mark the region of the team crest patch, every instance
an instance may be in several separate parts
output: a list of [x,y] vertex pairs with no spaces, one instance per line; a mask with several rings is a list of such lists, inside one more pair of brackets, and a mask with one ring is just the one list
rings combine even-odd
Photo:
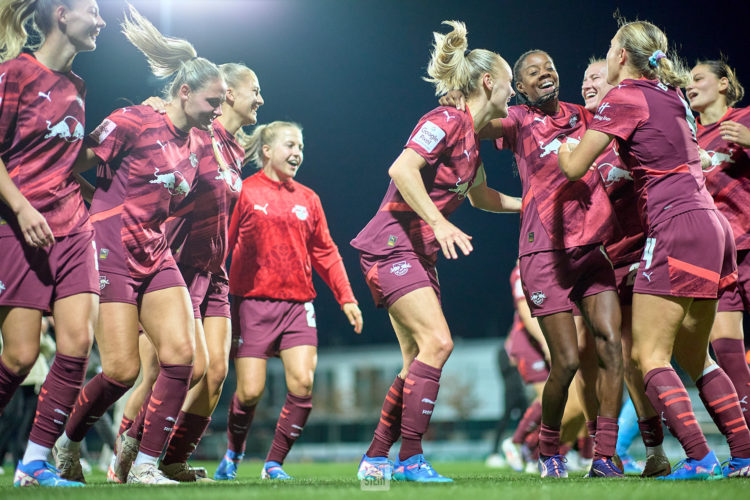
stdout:
[[528,235],[528,241],[529,243],[533,243],[535,238],[534,232],[529,232]]
[[116,129],[117,125],[109,119],[105,119],[93,132],[91,136],[100,144]]
[[546,296],[543,292],[539,291],[531,293],[531,300],[535,305],[540,306],[546,298]]
[[296,215],[299,220],[303,221],[307,219],[309,215],[307,208],[304,206],[299,205],[295,205],[292,209],[292,213]]
[[427,120],[412,137],[411,142],[413,142],[425,149],[428,153],[432,152],[435,147],[445,136],[446,134],[439,126]]
[[391,273],[397,276],[402,276],[406,274],[412,266],[407,261],[401,261],[393,264],[390,270]]
[[109,251],[109,249],[103,248],[102,247],[99,251],[99,258],[100,260],[104,260],[108,257]]
[[100,274],[99,281],[100,290],[103,290],[106,286],[110,284],[110,282],[106,276]]
[[398,237],[394,235],[390,235],[388,239],[388,243],[386,244],[390,247],[394,247],[395,246],[398,239]]
[[576,124],[578,120],[578,115],[574,115],[570,117],[569,123],[570,127],[575,127]]
[[197,155],[193,152],[191,152],[189,156],[189,160],[192,167],[195,168],[196,168],[198,164],[198,160]]

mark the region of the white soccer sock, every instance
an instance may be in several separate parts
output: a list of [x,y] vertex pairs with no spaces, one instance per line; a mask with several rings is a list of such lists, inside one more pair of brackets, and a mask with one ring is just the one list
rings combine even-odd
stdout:
[[142,452],[139,452],[133,464],[134,466],[139,465],[146,463],[151,463],[155,465],[156,465],[158,458],[159,457],[153,457]]
[[75,451],[80,449],[81,443],[80,441],[78,442],[71,441],[67,434],[64,432],[58,439],[56,445],[61,448]]
[[51,451],[51,449],[35,443],[28,441],[27,447],[24,454],[22,461],[23,464],[26,465],[30,462],[39,460],[44,461],[48,461]]

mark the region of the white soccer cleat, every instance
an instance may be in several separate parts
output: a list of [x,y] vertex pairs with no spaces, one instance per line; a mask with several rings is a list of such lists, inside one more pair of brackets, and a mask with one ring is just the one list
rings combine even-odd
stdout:
[[521,472],[524,471],[524,460],[521,453],[520,445],[513,443],[511,438],[506,438],[502,443],[501,448],[505,456],[505,460],[510,467],[517,472]]
[[149,462],[137,465],[133,465],[130,469],[127,478],[127,483],[130,484],[168,485],[174,485],[179,484],[179,482],[168,478],[159,469],[155,464]]

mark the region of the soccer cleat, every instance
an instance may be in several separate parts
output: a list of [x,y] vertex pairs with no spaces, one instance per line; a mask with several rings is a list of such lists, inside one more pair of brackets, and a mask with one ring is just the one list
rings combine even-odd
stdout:
[[272,461],[267,461],[269,462],[265,462],[261,474],[261,479],[282,480],[289,480],[293,478],[284,471],[280,463]]
[[623,472],[614,463],[612,459],[608,458],[604,458],[602,459],[594,460],[588,473],[585,477],[593,478],[606,477],[624,477]]
[[205,468],[201,467],[192,467],[185,462],[178,462],[166,465],[162,461],[159,465],[159,469],[167,478],[180,482],[208,482],[213,480],[207,477],[207,472]]
[[56,467],[59,471],[61,478],[71,481],[83,483],[85,484],[85,480],[80,460],[80,448],[75,449],[63,447],[59,445],[60,439],[54,446],[52,452]]
[[522,472],[524,469],[524,461],[523,459],[520,445],[513,443],[512,438],[506,438],[502,443],[501,448],[505,456],[507,464],[516,472]]
[[730,458],[730,459],[722,463],[722,473],[724,477],[750,477],[750,458]]
[[688,458],[682,460],[672,469],[672,473],[666,476],[656,478],[663,480],[709,480],[722,478],[722,468],[714,452],[710,451],[703,459],[699,460]]
[[369,457],[364,454],[359,465],[357,476],[358,480],[371,480],[392,479],[393,467],[393,463],[386,457]]
[[555,455],[550,457],[544,458],[541,455],[538,463],[538,467],[541,477],[567,478],[568,476],[566,464],[567,460],[563,455]]
[[228,450],[218,467],[214,475],[214,480],[232,480],[236,479],[237,471],[239,463],[245,455],[243,454],[236,454]]
[[394,466],[393,475],[393,479],[399,481],[422,482],[454,482],[451,478],[445,477],[436,472],[429,462],[425,459],[423,454],[417,454],[403,461],[397,460]]
[[644,469],[644,465],[640,462],[635,460],[630,454],[624,454],[620,456],[623,466],[622,470],[624,473],[641,474]]
[[127,480],[128,485],[129,484],[169,485],[178,484],[180,482],[167,478],[154,463],[147,462],[137,465],[132,465],[129,469]]
[[[138,454],[140,445],[140,441],[123,433],[118,436],[115,442],[115,449],[114,464],[112,467],[112,471],[116,479],[123,483],[128,482],[130,469],[134,461]],[[108,480],[110,475],[108,470]]]
[[497,453],[492,453],[486,458],[485,462],[485,466],[492,468],[502,468],[508,465],[503,456]]
[[62,478],[59,471],[48,462],[39,460],[24,464],[19,460],[15,473],[13,483],[15,487],[37,486],[52,487],[84,487],[83,483]]
[[647,456],[641,475],[641,477],[647,478],[652,477],[656,478],[669,475],[671,472],[671,465],[667,456],[663,454],[653,454]]

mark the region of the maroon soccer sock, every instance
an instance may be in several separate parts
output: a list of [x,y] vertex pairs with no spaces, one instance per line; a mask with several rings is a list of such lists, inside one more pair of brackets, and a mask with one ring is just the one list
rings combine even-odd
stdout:
[[616,446],[619,426],[617,418],[598,416],[596,422],[596,432],[595,439],[594,460],[610,458],[616,453]]
[[589,436],[584,437],[578,437],[578,443],[579,455],[583,458],[591,461],[594,457],[594,439]]
[[750,368],[745,357],[744,344],[742,340],[736,339],[723,338],[715,340],[711,343],[719,365],[724,371],[732,382],[739,400],[746,423],[750,428]]
[[543,422],[540,427],[539,436],[539,452],[541,456],[550,457],[560,454],[560,429],[555,429],[546,425]]
[[520,444],[524,442],[527,435],[538,428],[541,423],[542,410],[541,403],[542,402],[537,399],[527,408],[514,433],[511,441],[516,444]]
[[81,389],[64,431],[73,443],[82,441],[88,431],[110,406],[126,393],[130,387],[113,380],[100,372]]
[[228,417],[227,432],[228,450],[236,454],[243,454],[245,450],[246,439],[254,416],[256,405],[246,407],[241,405],[236,393],[233,396],[230,406]]
[[288,393],[285,404],[281,411],[278,421],[273,441],[265,462],[271,461],[282,464],[295,441],[300,436],[311,410],[312,406],[311,402],[312,396],[298,396]]
[[710,450],[693,412],[691,403],[687,391],[675,371],[671,367],[654,369],[645,374],[644,381],[647,395],[654,408],[664,419],[670,431],[678,440],[689,458],[699,460],[705,457]]
[[585,423],[587,431],[589,436],[593,438],[596,436],[597,430],[597,420],[589,421],[587,420]]
[[145,417],[148,409],[148,405],[153,393],[153,386],[148,392],[137,415],[136,416],[131,425],[127,430],[127,435],[141,442],[143,436],[145,421]]
[[130,429],[133,424],[134,421],[130,419],[125,416],[123,416],[121,422],[120,427],[118,431],[118,436]]
[[47,376],[40,390],[35,416],[29,440],[35,443],[49,448],[53,447],[56,440],[62,434],[68,417],[84,382],[88,357],[74,357],[57,353]]
[[8,403],[17,389],[26,377],[18,375],[11,371],[0,359],[0,416],[3,412]]
[[167,440],[173,428],[178,414],[187,394],[192,372],[192,365],[160,364],[160,371],[153,388],[153,392],[147,403],[147,410],[144,421],[144,428],[140,446],[140,451],[146,455],[153,457],[159,457],[164,449]]
[[524,444],[527,448],[532,459],[537,460],[539,457],[539,427],[528,434],[524,440]]
[[750,431],[747,426],[732,382],[724,371],[718,367],[700,377],[696,382],[703,403],[717,426],[726,439],[729,445],[731,456],[735,458],[750,458]]
[[399,459],[403,461],[412,456],[423,453],[421,443],[422,437],[429,425],[439,390],[441,369],[430,366],[418,360],[414,360],[410,366],[405,381],[403,392],[403,403],[401,429],[401,437],[402,441],[399,453]]
[[166,453],[162,461],[166,465],[174,463],[185,463],[198,445],[212,418],[203,416],[187,413],[181,411],[174,426],[174,430],[169,440]]
[[375,430],[373,439],[369,448],[365,454],[369,457],[387,457],[392,446],[398,439],[401,433],[402,407],[404,380],[397,376],[386,395],[381,411],[379,422]]
[[646,419],[638,419],[638,425],[644,445],[647,447],[655,447],[659,446],[663,443],[664,437],[661,419],[657,416]]

